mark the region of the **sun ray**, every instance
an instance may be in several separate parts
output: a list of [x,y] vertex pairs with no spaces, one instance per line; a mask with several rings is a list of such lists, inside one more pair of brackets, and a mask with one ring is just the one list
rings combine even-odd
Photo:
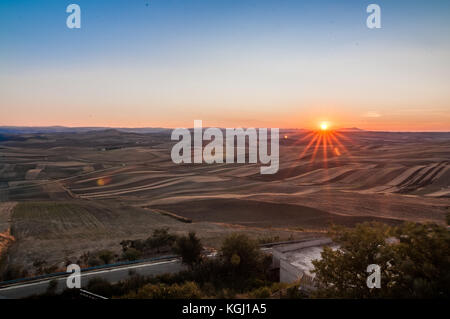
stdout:
[[[345,154],[346,158],[353,162],[354,160],[349,151],[341,139],[352,143],[351,139],[333,130],[329,130],[328,123],[324,122],[319,125],[319,129],[305,133],[305,135],[298,138],[295,141],[291,146],[300,144],[303,141],[308,141],[296,160],[295,158],[287,171],[285,176],[290,176],[297,168],[301,170],[301,160],[308,158],[309,165],[313,165],[316,160],[323,161],[324,175],[325,179],[328,180],[328,168],[330,160],[336,161],[340,161],[341,156]],[[317,155],[322,153],[322,157],[320,159]],[[322,148],[322,152],[320,152],[320,148]]]
[[326,168],[327,166],[327,151],[328,153],[327,144],[327,139],[328,135],[327,132],[325,132],[323,138],[322,142],[323,148],[324,165]]
[[334,148],[334,146],[330,138],[330,134],[332,133],[328,134],[327,134],[326,138],[327,136],[327,141],[330,146],[330,149],[333,150]]
[[314,160],[316,156],[317,151],[320,145],[323,135],[323,133],[319,133],[319,138],[318,138],[313,152],[312,157],[310,161],[312,163]]
[[317,132],[312,139],[310,141],[303,151],[299,156],[300,159],[303,158],[303,157],[315,141],[318,137],[319,135]]
[[331,134],[333,133],[331,133],[327,135],[328,146],[329,144],[331,152],[331,153],[337,156],[333,156],[333,159],[337,159],[341,154],[338,147],[337,146],[335,147],[333,142],[331,138]]
[[[337,137],[332,134],[331,137],[337,144],[346,154],[346,155],[350,160],[354,160],[351,154],[348,150],[341,142]],[[342,152],[339,153],[342,154]]]
[[291,145],[291,146],[295,146],[300,144],[303,141],[309,138],[315,134],[317,132],[312,131],[308,133],[304,136],[295,140]]

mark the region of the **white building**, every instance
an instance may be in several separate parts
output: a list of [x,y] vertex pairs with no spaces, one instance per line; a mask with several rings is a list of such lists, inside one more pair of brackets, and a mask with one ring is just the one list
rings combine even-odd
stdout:
[[313,288],[314,274],[311,272],[314,267],[312,263],[313,260],[321,258],[321,254],[324,246],[330,246],[333,248],[337,248],[330,238],[318,238],[310,240],[293,243],[277,246],[272,248],[273,260],[273,267],[279,270],[280,278],[280,282],[287,283],[292,283],[301,279],[301,286],[308,288]]

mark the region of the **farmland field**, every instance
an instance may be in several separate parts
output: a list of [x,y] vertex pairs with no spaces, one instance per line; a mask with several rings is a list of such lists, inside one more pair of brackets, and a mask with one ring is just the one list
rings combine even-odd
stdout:
[[351,226],[364,221],[377,221],[394,224],[406,221],[443,223],[450,206],[450,133],[411,133],[351,132],[341,133],[342,139],[332,147],[321,145],[307,149],[307,131],[286,131],[286,138],[280,141],[280,171],[273,175],[260,175],[258,164],[175,165],[170,158],[171,143],[169,131],[142,134],[106,130],[97,132],[24,134],[5,136],[0,144],[0,225],[0,233],[8,234],[8,262],[25,266],[42,259],[61,267],[69,260],[75,260],[88,251],[107,249],[119,254],[122,240],[147,238],[154,229],[166,227],[176,234],[196,231],[207,246],[218,247],[225,236],[232,232],[244,232],[255,238],[276,238],[283,240],[315,236],[322,233],[332,224]]

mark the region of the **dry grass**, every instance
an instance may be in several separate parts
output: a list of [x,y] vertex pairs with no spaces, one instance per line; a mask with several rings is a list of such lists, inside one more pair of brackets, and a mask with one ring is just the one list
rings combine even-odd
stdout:
[[[2,154],[0,158],[0,202],[20,201],[11,217],[11,232],[18,239],[11,248],[11,261],[26,265],[37,258],[45,259],[52,263],[72,259],[89,250],[109,249],[119,253],[121,239],[147,238],[155,228],[166,227],[177,233],[196,231],[207,246],[218,247],[223,237],[232,232],[244,232],[256,238],[279,236],[282,240],[292,236],[296,238],[324,231],[330,223],[350,225],[369,219],[394,223],[405,220],[443,223],[450,204],[450,133],[380,133],[366,132],[346,134],[340,156],[319,144],[315,158],[311,149],[303,153],[307,143],[302,132],[290,133],[289,139],[280,141],[280,171],[274,175],[260,175],[258,165],[219,164],[215,165],[174,165],[170,158],[171,143],[169,134],[129,134],[111,131],[74,134],[41,134],[39,141],[31,135],[18,140],[1,142]],[[0,230],[8,229],[10,222],[5,223],[0,208]],[[151,209],[162,209],[164,214],[159,213]],[[183,222],[183,218],[191,219],[192,223]]]

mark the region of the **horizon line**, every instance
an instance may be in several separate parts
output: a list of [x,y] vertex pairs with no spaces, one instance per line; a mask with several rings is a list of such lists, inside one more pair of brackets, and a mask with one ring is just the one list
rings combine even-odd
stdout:
[[[3,128],[22,128],[26,129],[33,128],[41,129],[46,128],[54,128],[77,129],[128,129],[132,130],[147,129],[152,129],[173,130],[179,127],[169,127],[155,126],[137,127],[115,126],[75,126],[53,125],[37,125],[33,126],[21,125],[0,125],[0,129]],[[450,129],[448,130],[375,130],[365,129],[357,127],[343,127],[335,129],[330,129],[330,131],[350,130],[354,130],[353,132],[374,132],[399,133],[450,133]],[[316,131],[315,129],[299,128],[278,128],[281,130],[293,130]],[[249,128],[253,128],[257,129],[259,127],[245,127],[239,126],[235,128],[241,128],[245,129]],[[205,128],[215,127],[216,126],[202,126]],[[194,127],[182,127],[188,129],[194,129]],[[222,129],[226,129],[228,127],[216,127]]]

